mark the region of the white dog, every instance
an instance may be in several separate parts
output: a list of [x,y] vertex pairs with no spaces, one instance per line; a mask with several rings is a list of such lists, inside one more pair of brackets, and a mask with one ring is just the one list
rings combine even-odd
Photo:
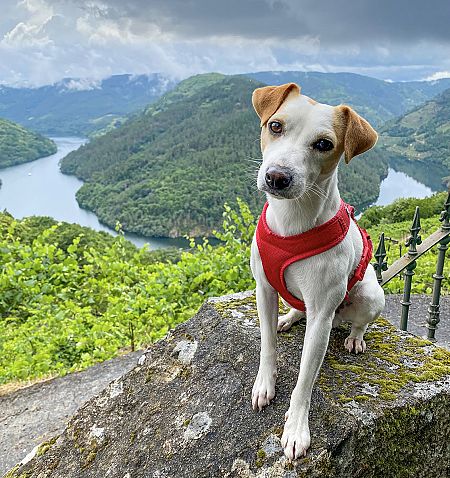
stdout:
[[[256,299],[261,331],[261,348],[259,369],[252,391],[252,408],[261,410],[274,397],[277,372],[276,355],[276,330],[286,330],[306,314],[306,330],[298,380],[291,397],[282,439],[285,455],[292,460],[305,455],[311,443],[308,421],[312,388],[324,358],[328,344],[331,328],[342,321],[351,322],[351,331],[344,344],[348,352],[363,353],[366,347],[363,337],[369,323],[379,315],[384,307],[384,293],[377,281],[373,267],[368,262],[372,251],[370,241],[353,220],[350,209],[340,198],[337,183],[337,166],[343,153],[347,164],[353,157],[373,147],[377,140],[377,134],[369,124],[345,104],[335,107],[319,103],[301,94],[298,85],[292,83],[276,87],[270,86],[256,89],[253,95],[253,105],[261,120],[261,146],[264,158],[258,174],[258,188],[266,193],[268,202],[260,219],[251,250],[251,267],[256,283]],[[278,318],[278,292],[293,307],[287,315]],[[294,254],[290,250],[296,235],[300,242]],[[302,256],[302,249],[314,248],[313,254]],[[335,316],[337,311],[343,303],[348,304]]]

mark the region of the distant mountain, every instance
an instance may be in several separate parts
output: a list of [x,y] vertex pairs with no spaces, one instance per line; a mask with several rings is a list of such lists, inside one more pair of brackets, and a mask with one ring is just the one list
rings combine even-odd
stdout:
[[38,134],[28,130],[21,126],[5,119],[0,119],[0,168],[11,166],[27,162],[56,153],[57,148],[53,141]]
[[[126,230],[152,236],[208,235],[222,224],[223,203],[235,204],[237,196],[243,198],[255,212],[259,213],[264,197],[256,191],[255,180],[258,160],[261,156],[259,141],[259,121],[251,105],[252,91],[263,84],[244,76],[227,76],[216,74],[205,74],[187,79],[140,114],[136,115],[120,127],[92,141],[64,158],[61,166],[63,172],[76,175],[86,181],[76,196],[80,205],[95,212],[104,223],[114,226],[118,220]],[[387,172],[387,162],[377,153],[370,152],[340,169],[340,186],[345,198],[360,207],[374,201],[378,195],[380,180]]]
[[[83,136],[103,133],[120,125],[131,115],[157,100],[162,95],[175,87],[177,81],[158,74],[150,75],[115,75],[101,81],[69,78],[54,84],[37,88],[17,88],[0,86],[0,116],[19,123],[26,127],[50,136],[73,135]],[[377,127],[386,121],[402,114],[414,107],[427,101],[450,86],[450,79],[444,79],[431,82],[415,82],[391,83],[360,75],[350,73],[288,72],[267,72],[250,73],[245,76],[266,84],[278,84],[294,81],[301,85],[304,93],[320,101],[332,104],[347,103],[353,106]]]
[[405,157],[413,165],[422,165],[429,170],[430,167],[437,168],[442,171],[441,176],[450,175],[450,89],[447,89],[435,98],[420,106],[410,111],[401,117],[388,123],[383,127],[381,141],[384,149],[392,160]]
[[387,82],[370,77],[351,73],[329,73],[289,71],[284,72],[268,71],[266,72],[248,73],[246,76],[267,84],[277,85],[290,82],[297,82],[302,88],[302,92],[318,101],[334,105],[346,103],[353,107],[376,127],[378,127],[394,117],[399,116],[418,105],[423,103],[450,87],[450,78],[435,81],[393,82]]
[[151,75],[116,75],[98,82],[85,79],[65,79],[55,84],[38,88],[16,88],[4,86],[0,86],[0,116],[19,123],[26,127],[47,135],[55,136],[72,135],[85,136],[91,133],[121,122],[129,114],[145,107],[175,85],[175,81],[158,74]]

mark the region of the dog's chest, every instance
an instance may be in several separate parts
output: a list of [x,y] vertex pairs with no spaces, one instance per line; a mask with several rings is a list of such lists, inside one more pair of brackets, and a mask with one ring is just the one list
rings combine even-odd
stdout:
[[348,282],[349,277],[356,268],[362,253],[362,243],[359,232],[352,224],[346,237],[341,243],[329,250],[309,258],[295,262],[288,266],[284,272],[284,276],[287,288],[289,292],[300,300],[304,300],[305,296],[316,296],[320,293],[325,294],[324,301],[326,298],[326,291],[338,281],[344,284]]

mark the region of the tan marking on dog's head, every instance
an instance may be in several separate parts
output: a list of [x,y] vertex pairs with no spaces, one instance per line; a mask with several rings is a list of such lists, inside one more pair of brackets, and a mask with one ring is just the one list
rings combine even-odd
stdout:
[[253,106],[261,121],[261,127],[265,125],[270,117],[275,113],[286,99],[289,94],[293,92],[300,94],[300,87],[294,83],[289,83],[278,86],[269,86],[258,88],[253,92],[252,99]]
[[367,121],[356,113],[353,109],[346,105],[340,105],[335,108],[333,123],[339,142],[338,149],[345,154],[345,161],[348,164],[352,158],[365,152],[373,147],[376,143],[378,138],[378,134]]
[[305,96],[308,102],[312,105],[316,105],[317,103],[317,101],[309,97]]

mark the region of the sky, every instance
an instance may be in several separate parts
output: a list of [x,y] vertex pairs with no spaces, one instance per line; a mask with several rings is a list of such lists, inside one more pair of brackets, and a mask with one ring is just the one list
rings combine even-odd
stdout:
[[115,74],[140,74],[159,73],[179,79],[198,73],[216,71],[228,74],[270,70],[293,70],[329,72],[346,71],[367,75],[390,81],[437,79],[450,76],[450,0],[153,0],[0,0],[0,84],[38,86],[53,83],[67,77],[97,80]]

